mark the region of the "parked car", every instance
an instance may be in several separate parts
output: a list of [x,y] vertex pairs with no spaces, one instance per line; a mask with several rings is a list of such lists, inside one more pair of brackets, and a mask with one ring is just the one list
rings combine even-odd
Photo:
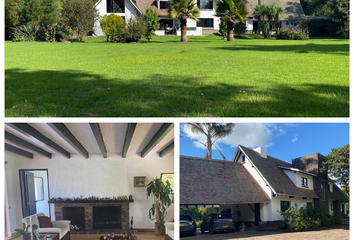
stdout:
[[190,215],[180,215],[180,234],[190,234],[194,236],[196,236],[196,223],[192,218]]
[[232,214],[224,213],[214,213],[209,215],[206,219],[204,219],[201,225],[201,232],[204,233],[205,231],[209,231],[209,234],[212,234],[217,231],[228,231],[235,232],[236,228],[236,225],[234,220],[231,215]]

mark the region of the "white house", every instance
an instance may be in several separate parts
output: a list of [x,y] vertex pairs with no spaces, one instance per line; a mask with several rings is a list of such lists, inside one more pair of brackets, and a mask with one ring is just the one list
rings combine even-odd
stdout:
[[[100,16],[108,14],[114,14],[119,15],[127,19],[131,17],[135,17],[146,11],[147,7],[151,7],[159,13],[161,29],[156,31],[156,35],[175,34],[180,35],[180,31],[171,31],[176,25],[180,25],[179,21],[174,19],[169,18],[167,10],[169,6],[169,0],[99,0],[96,4],[96,8],[98,9]],[[267,5],[274,4],[283,8],[284,12],[278,25],[273,27],[281,27],[286,28],[298,26],[298,20],[305,17],[301,4],[299,0],[245,0],[247,11],[250,13],[245,21],[247,27],[246,32],[250,33],[258,31],[258,20],[253,18],[254,9],[256,5],[265,4]],[[217,0],[195,0],[195,2],[200,9],[199,21],[197,22],[191,19],[187,19],[187,35],[197,35],[208,34],[218,32],[220,19],[216,15],[216,4]],[[99,23],[97,22],[94,30],[95,34],[100,36],[104,34],[100,28]]]
[[[103,210],[117,212],[113,220],[106,221],[115,224],[113,228],[119,230],[130,228],[133,216],[133,229],[154,229],[154,221],[149,219],[149,210],[153,202],[153,197],[147,198],[146,193],[146,185],[156,177],[173,179],[174,167],[174,125],[169,123],[35,123],[6,123],[5,128],[5,211],[5,236],[11,236],[16,228],[22,228],[22,218],[41,212],[52,220],[70,220],[73,225],[80,225],[80,233],[106,233],[111,226],[102,226],[95,224],[95,206],[97,215],[101,216],[102,206],[115,208]],[[166,221],[172,222],[174,218],[174,209],[173,205],[168,209]],[[84,214],[80,220],[80,209]],[[78,215],[74,220],[73,215]],[[76,208],[80,208],[76,214]],[[77,233],[73,230],[71,234]]]
[[[282,212],[291,207],[299,208],[310,205],[322,208],[331,215],[347,214],[345,204],[349,201],[348,197],[330,180],[324,175],[320,174],[318,170],[323,156],[319,154],[310,155],[298,159],[294,159],[292,164],[280,160],[267,155],[266,149],[262,147],[253,150],[239,145],[231,161],[211,160],[200,158],[181,156],[180,161],[180,203],[182,208],[201,207],[219,207],[219,211],[225,211],[233,214],[236,222],[243,222],[249,226],[272,226],[283,219]],[[306,165],[310,159],[312,163],[311,167]]]

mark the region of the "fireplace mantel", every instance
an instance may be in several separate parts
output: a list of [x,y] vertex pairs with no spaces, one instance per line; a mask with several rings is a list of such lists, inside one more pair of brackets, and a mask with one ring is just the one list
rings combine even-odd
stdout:
[[48,201],[48,203],[52,204],[60,204],[83,203],[88,203],[86,204],[95,203],[132,203],[135,201],[133,200],[86,200],[88,201],[83,200],[81,201]]

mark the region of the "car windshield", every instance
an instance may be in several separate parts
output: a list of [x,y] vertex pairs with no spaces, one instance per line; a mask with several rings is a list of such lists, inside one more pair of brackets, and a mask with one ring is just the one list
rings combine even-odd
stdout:
[[218,214],[213,214],[210,216],[214,219],[227,219],[232,218],[231,215],[232,214],[226,214],[228,213],[223,214],[225,213],[222,213]]
[[192,220],[191,216],[187,215],[180,215],[180,220],[183,220],[192,221]]

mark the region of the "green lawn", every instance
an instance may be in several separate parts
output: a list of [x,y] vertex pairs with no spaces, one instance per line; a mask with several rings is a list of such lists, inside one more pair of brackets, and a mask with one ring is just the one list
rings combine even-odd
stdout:
[[246,35],[230,43],[214,35],[204,37],[188,37],[189,44],[180,44],[178,36],[154,37],[150,43],[142,39],[141,44],[118,43],[105,43],[105,37],[95,38],[87,38],[85,43],[61,43],[29,42],[21,43],[5,42],[5,117],[188,117],[349,117],[349,40],[339,39],[313,39],[309,41],[265,40],[255,35]]

